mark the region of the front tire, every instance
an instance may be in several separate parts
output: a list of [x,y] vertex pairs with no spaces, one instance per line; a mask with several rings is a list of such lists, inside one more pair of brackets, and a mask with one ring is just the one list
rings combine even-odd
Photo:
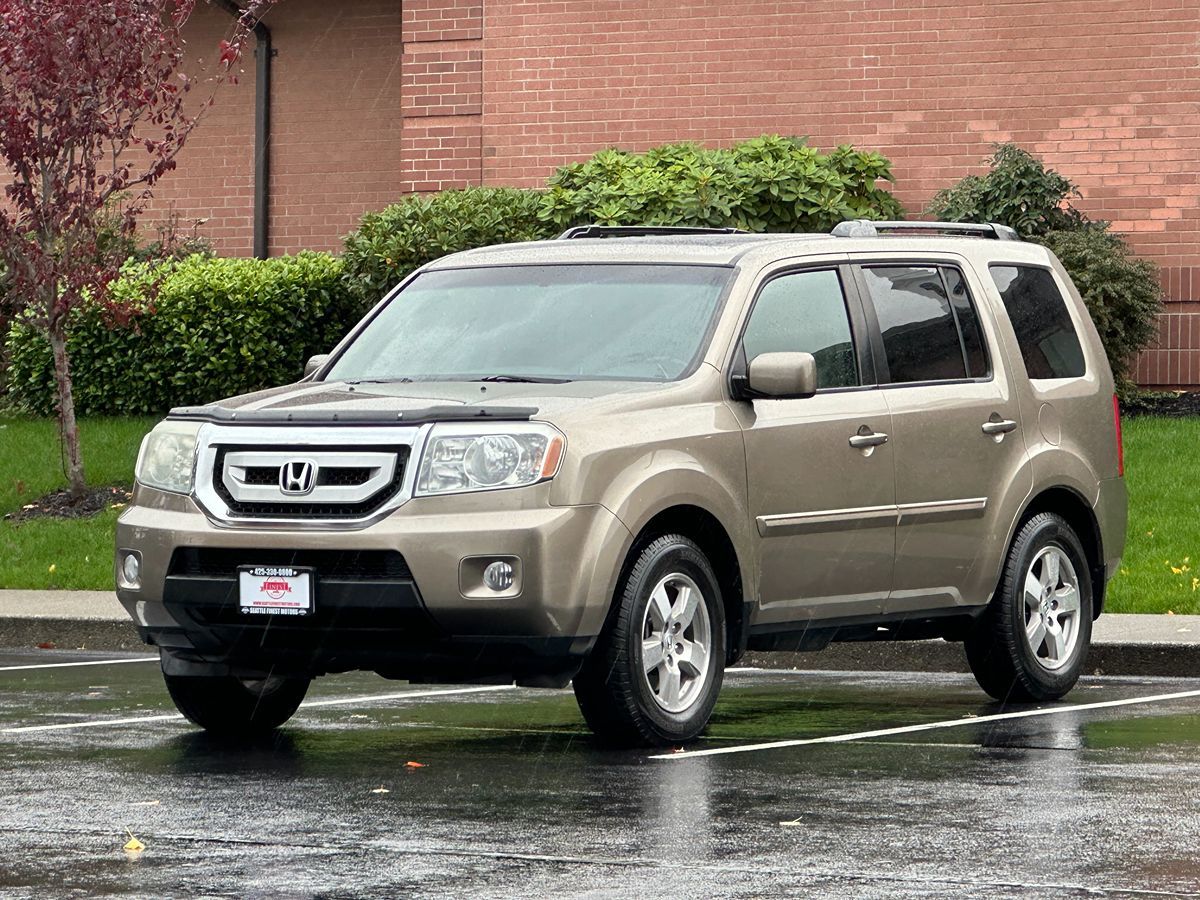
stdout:
[[1085,665],[1092,631],[1092,584],[1086,554],[1075,532],[1062,516],[1052,513],[1034,515],[1020,528],[1010,547],[999,590],[975,629],[965,642],[967,657],[976,680],[988,694],[1000,701],[1043,701],[1060,699],[1073,688]]
[[226,736],[259,736],[275,729],[291,718],[306,695],[310,682],[308,678],[269,677],[262,679],[243,679],[231,676],[179,676],[164,674],[164,679],[169,693],[178,710],[188,719],[211,733]]
[[574,682],[574,690],[585,720],[600,739],[625,746],[677,744],[695,739],[706,726],[722,684],[725,659],[725,621],[721,590],[711,565],[696,543],[680,535],[658,537],[640,552],[618,588],[616,612]]

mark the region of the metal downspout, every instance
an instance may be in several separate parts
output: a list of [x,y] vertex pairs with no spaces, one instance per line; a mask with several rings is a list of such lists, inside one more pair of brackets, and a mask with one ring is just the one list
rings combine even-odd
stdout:
[[[271,32],[260,20],[254,24],[253,31],[256,40],[255,131],[253,202],[253,253],[255,258],[264,259],[268,257],[269,244],[270,198],[269,182],[270,174],[270,114],[272,58],[275,52],[272,47]],[[212,0],[216,5],[239,20],[245,11],[233,0]]]

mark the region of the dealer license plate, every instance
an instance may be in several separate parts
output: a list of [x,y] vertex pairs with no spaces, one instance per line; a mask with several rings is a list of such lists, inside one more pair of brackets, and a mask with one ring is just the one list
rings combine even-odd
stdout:
[[239,603],[242,614],[262,614],[304,616],[313,613],[312,570],[289,567],[265,566],[244,566],[239,568]]

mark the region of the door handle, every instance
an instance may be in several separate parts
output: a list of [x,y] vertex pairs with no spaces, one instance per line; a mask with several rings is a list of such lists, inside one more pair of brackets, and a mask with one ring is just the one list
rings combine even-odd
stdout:
[[858,433],[850,437],[848,442],[851,447],[857,449],[863,449],[885,444],[888,440],[888,435],[884,433],[880,433],[869,431],[865,425]]
[[1018,424],[1012,420],[1006,420],[994,419],[983,423],[981,427],[982,432],[987,435],[996,435],[1005,434],[1014,431]]

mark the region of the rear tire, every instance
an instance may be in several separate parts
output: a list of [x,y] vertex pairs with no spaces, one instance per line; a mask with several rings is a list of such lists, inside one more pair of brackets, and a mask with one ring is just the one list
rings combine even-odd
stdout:
[[1086,555],[1079,539],[1067,521],[1053,512],[1035,515],[1021,526],[1010,548],[998,592],[965,644],[967,658],[977,682],[993,698],[1003,701],[1043,701],[1060,699],[1073,688],[1086,662],[1092,630],[1092,583]]
[[180,676],[163,674],[167,689],[178,710],[188,719],[210,733],[227,736],[258,736],[274,730],[291,718],[305,697],[311,680],[307,678],[270,677],[263,679],[243,679],[231,676]]
[[641,550],[618,589],[615,613],[572,685],[587,724],[604,741],[625,746],[678,744],[696,738],[707,724],[723,680],[726,636],[723,603],[719,584],[709,561],[695,543],[679,534],[661,536]]

